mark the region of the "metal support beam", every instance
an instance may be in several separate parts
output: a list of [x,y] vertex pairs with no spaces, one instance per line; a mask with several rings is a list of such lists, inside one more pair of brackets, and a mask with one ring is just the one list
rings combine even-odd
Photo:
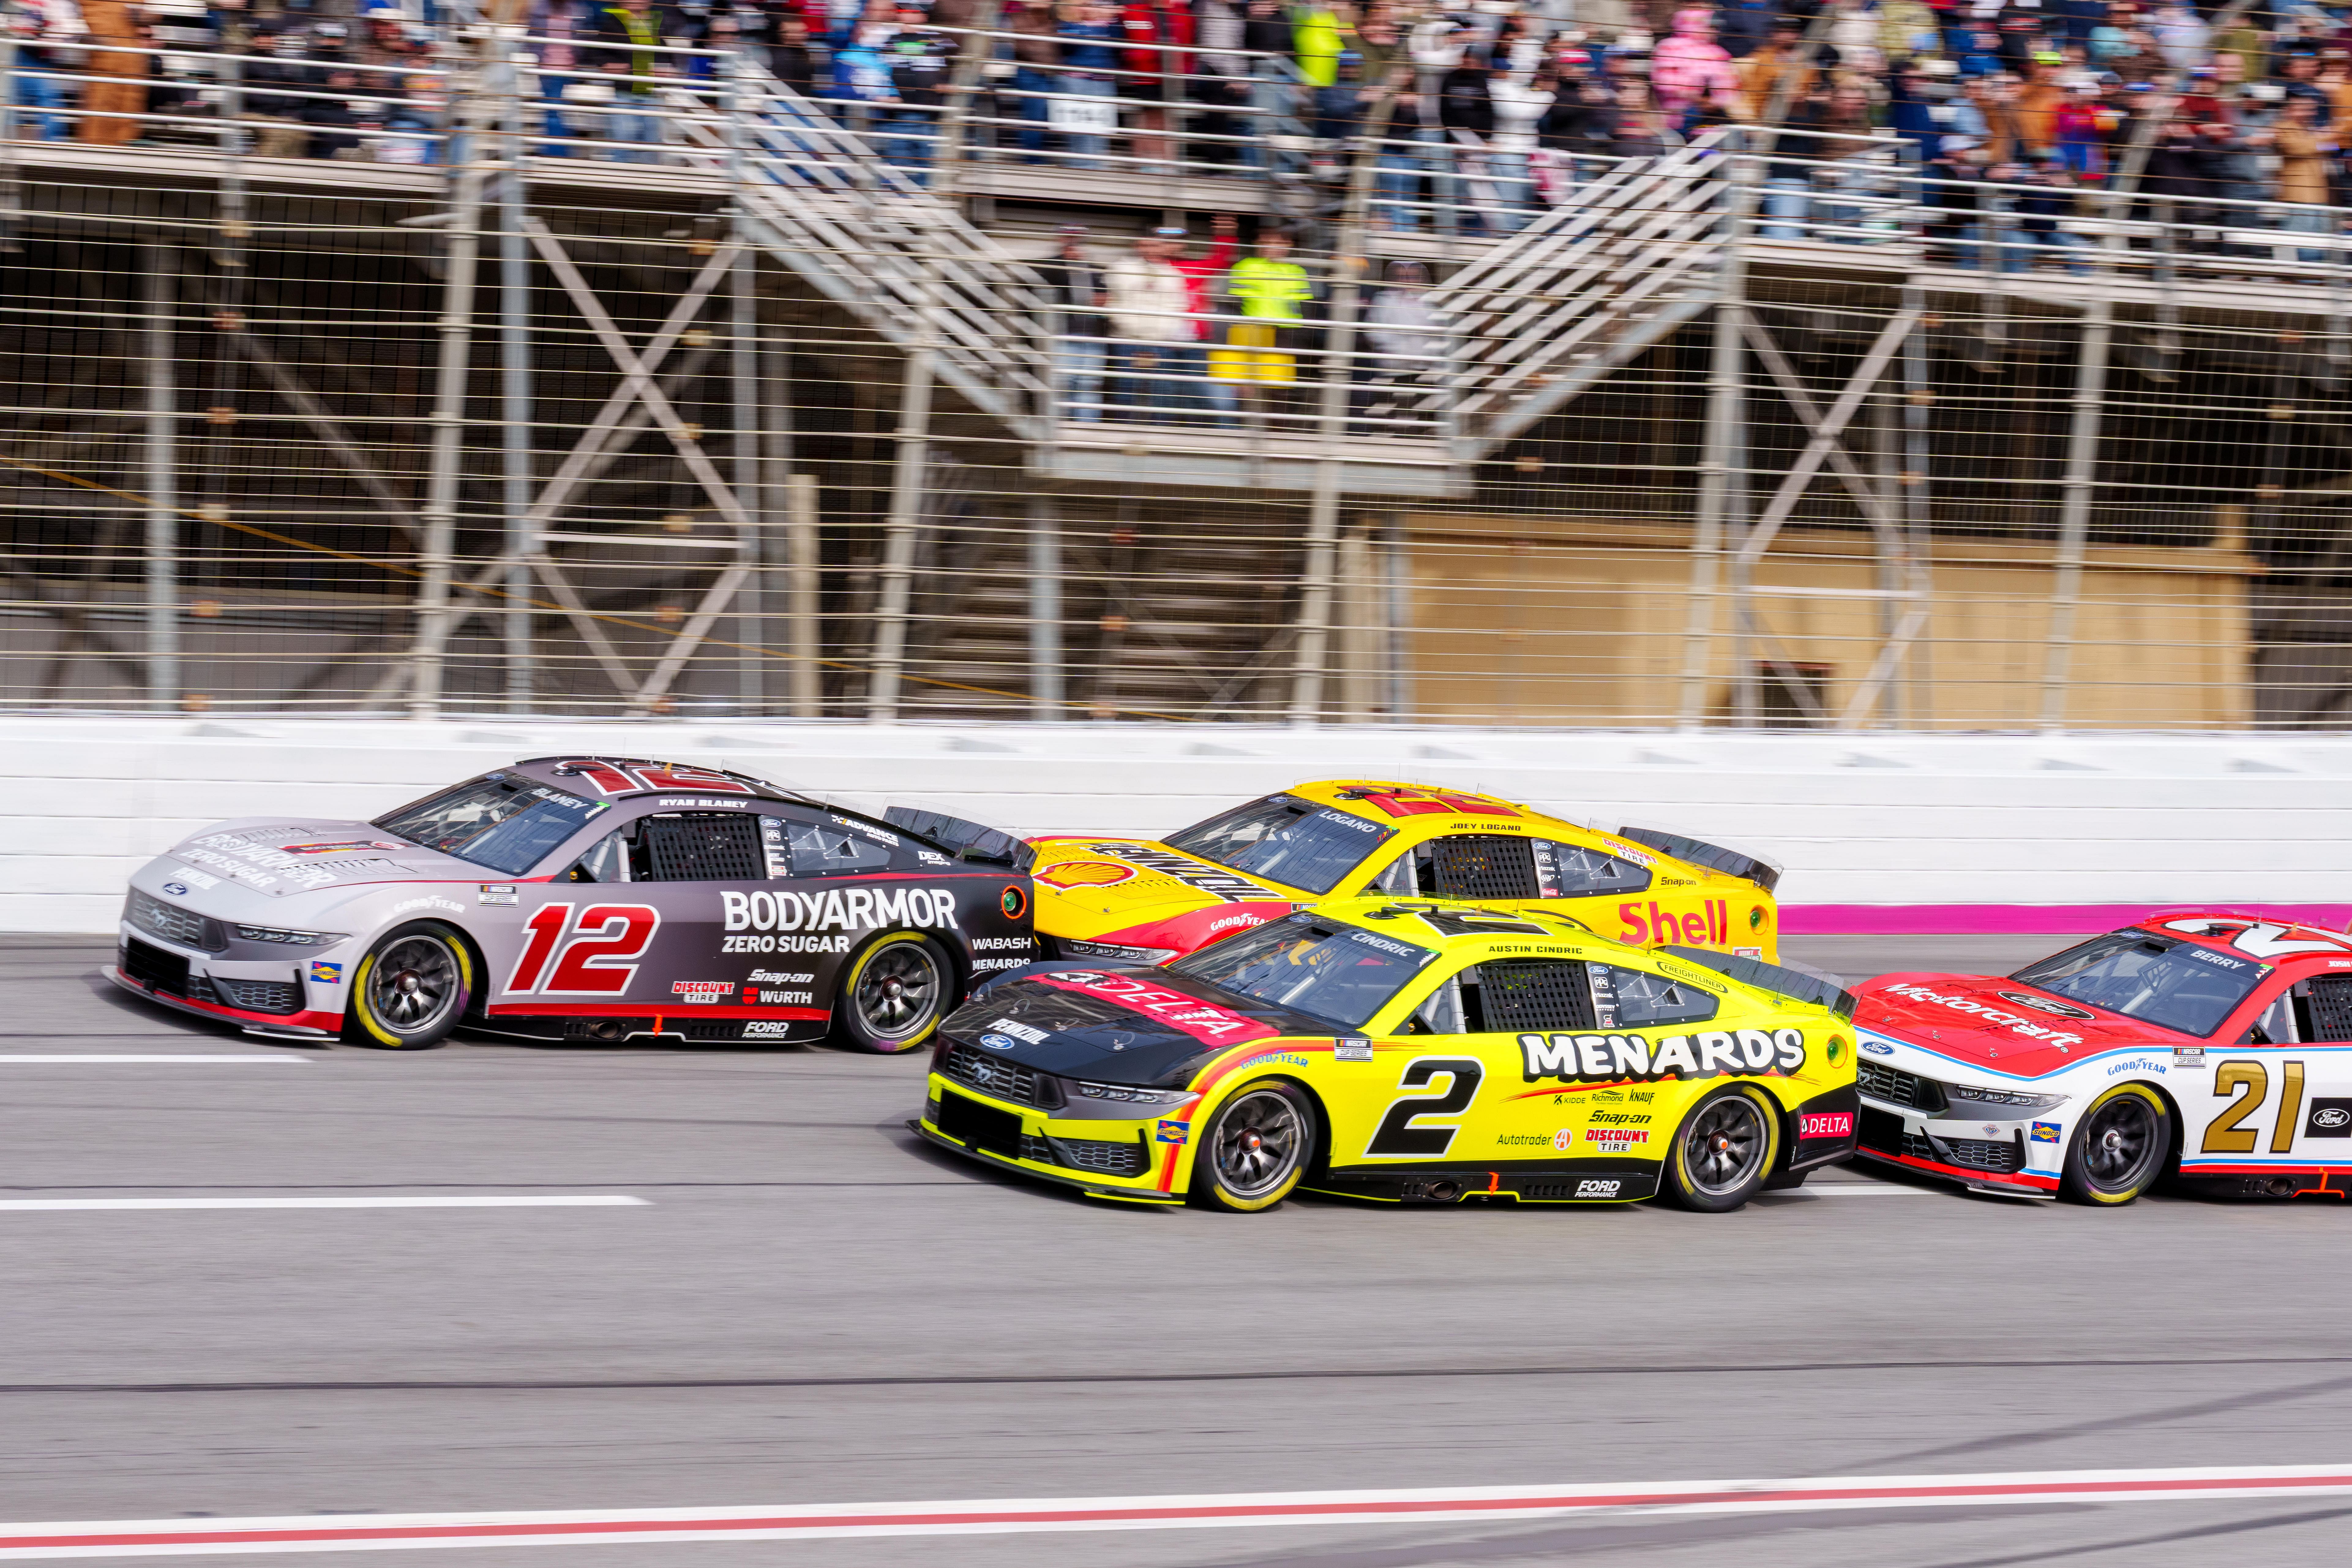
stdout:
[[1411,653],[1411,590],[1408,538],[1401,513],[1390,512],[1382,526],[1381,573],[1386,601],[1383,658],[1386,674],[1385,707],[1391,722],[1409,722],[1414,715],[1415,696]]
[[[446,248],[423,549],[420,555],[417,635],[410,655],[408,710],[411,718],[427,721],[440,716],[446,647],[451,626],[450,605],[463,449],[464,417],[469,373],[484,176],[469,136],[456,171]],[[476,112],[469,103],[466,119]]]
[[181,700],[177,476],[177,438],[174,327],[176,251],[162,244],[146,244],[140,247],[145,309],[142,352],[147,397],[146,435],[144,450],[147,691],[149,704],[158,710],[176,709]]
[[793,717],[812,719],[822,717],[820,552],[818,488],[814,475],[791,474],[786,482],[788,497],[787,535],[791,668],[791,707]]
[[1032,493],[1027,501],[1030,684],[1032,720],[1042,722],[1060,721],[1065,716],[1062,631],[1062,565],[1058,504],[1053,496]]
[[1707,689],[1717,628],[1727,535],[1735,532],[1745,520],[1745,482],[1735,483],[1734,457],[1744,411],[1747,321],[1745,231],[1762,172],[1753,157],[1736,155],[1729,160],[1723,258],[1720,268],[1707,388],[1708,394],[1693,542],[1689,601],[1676,729],[1695,731],[1706,724]]
[[1882,527],[1893,520],[1877,491],[1853,464],[1839,442],[1843,431],[1881,377],[1919,317],[1916,310],[1904,310],[1889,320],[1826,415],[1816,413],[1809,393],[1764,329],[1753,321],[1746,323],[1746,332],[1811,433],[1808,443],[1781,481],[1739,551],[1740,563],[1751,567],[1768,552],[1780,529],[1793,511],[1814,474],[1825,461],[1832,462],[1866,515]]
[[869,721],[893,723],[898,716],[912,584],[915,538],[924,502],[938,325],[929,301],[930,283],[926,280],[921,337],[907,359],[902,385],[891,505],[887,522],[873,667],[867,698]]
[[771,488],[763,482],[763,439],[757,290],[757,254],[747,248],[740,253],[732,270],[730,335],[730,384],[732,395],[731,482],[753,519],[752,526],[738,530],[738,561],[747,574],[733,602],[737,643],[743,651],[737,660],[737,705],[744,715],[758,715],[764,708],[763,615],[761,566],[770,512],[766,504]]
[[2053,732],[2063,728],[2087,542],[2088,517],[2094,496],[2104,405],[2105,380],[2112,335],[2112,299],[2103,290],[2090,303],[2083,321],[2065,475],[2040,719],[2040,729]]
[[502,612],[506,711],[520,716],[532,712],[538,683],[529,571],[522,562],[539,551],[536,531],[527,520],[534,478],[535,419],[531,353],[531,285],[528,241],[523,227],[529,194],[525,184],[526,121],[519,73],[509,58],[500,62],[501,116],[505,122],[505,164],[499,175],[501,433],[503,547],[518,559],[507,568]]

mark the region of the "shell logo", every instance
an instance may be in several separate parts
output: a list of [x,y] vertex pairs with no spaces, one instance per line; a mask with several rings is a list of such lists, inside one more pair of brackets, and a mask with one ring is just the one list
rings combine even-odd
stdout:
[[1039,869],[1033,873],[1034,879],[1057,888],[1108,887],[1131,879],[1138,873],[1133,866],[1105,860],[1076,860]]

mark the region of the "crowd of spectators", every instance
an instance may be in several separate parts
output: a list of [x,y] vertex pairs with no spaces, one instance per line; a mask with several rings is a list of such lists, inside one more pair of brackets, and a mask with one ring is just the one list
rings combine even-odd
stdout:
[[[1775,120],[1781,131],[1761,213],[1765,235],[1859,237],[1889,149],[1908,144],[1950,256],[1975,266],[1999,211],[2006,267],[2078,264],[2067,216],[2131,163],[2140,196],[2190,222],[2332,234],[2351,191],[2338,132],[2352,113],[2352,11],[2310,0],[2260,0],[2245,8],[2119,0],[1869,0],[1822,16],[1822,0],[1726,0],[1713,7],[1659,0],[1477,0],[1453,9],[1412,0],[1003,0],[985,36],[977,0],[531,0],[520,64],[547,153],[653,161],[675,128],[657,103],[665,85],[716,74],[710,57],[662,54],[662,44],[740,52],[860,132],[919,179],[939,154],[941,113],[961,57],[977,54],[969,141],[990,157],[1149,174],[1187,166],[1306,180],[1346,167],[1364,137],[1378,135],[1372,223],[1384,229],[1515,230],[1612,160],[1654,154],[1719,124]],[[16,48],[19,134],[116,143],[152,141],[215,110],[221,72],[174,79],[154,50],[208,37],[212,54],[234,54],[257,153],[420,161],[437,156],[457,54],[442,28],[379,0],[214,0],[210,11],[147,12],[129,0],[0,0]]]

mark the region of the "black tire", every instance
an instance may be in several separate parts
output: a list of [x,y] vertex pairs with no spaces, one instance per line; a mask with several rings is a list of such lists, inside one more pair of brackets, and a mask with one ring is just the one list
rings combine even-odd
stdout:
[[467,942],[456,930],[437,922],[419,922],[387,932],[373,944],[353,971],[343,1036],[349,1043],[384,1049],[423,1049],[439,1045],[472,1009],[477,986],[475,960]]
[[1719,1213],[1739,1209],[1761,1189],[1778,1157],[1782,1116],[1763,1091],[1751,1086],[1735,1084],[1711,1094],[1690,1111],[1675,1134],[1665,1161],[1661,1190],[1679,1206],[1696,1212]]
[[1277,1205],[1297,1186],[1312,1162],[1318,1144],[1318,1120],[1313,1100],[1300,1087],[1284,1080],[1265,1080],[1249,1084],[1230,1097],[1196,1130],[1192,1192],[1202,1205],[1234,1213],[1263,1212]]
[[2099,1096],[2084,1112],[2071,1139],[2063,1169],[2060,1194],[2067,1201],[2095,1206],[2119,1206],[2133,1202],[2164,1175],[2171,1152],[2172,1117],[2162,1094],[2145,1083],[2116,1084]]
[[834,1010],[834,1029],[839,1038],[856,1048],[879,1054],[896,1054],[914,1049],[929,1037],[950,1007],[955,974],[944,952],[931,939],[916,932],[894,932],[870,944],[855,957],[843,973]]

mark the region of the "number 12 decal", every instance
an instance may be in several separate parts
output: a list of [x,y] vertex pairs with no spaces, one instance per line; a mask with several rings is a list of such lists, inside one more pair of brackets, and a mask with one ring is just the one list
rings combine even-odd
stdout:
[[619,995],[625,992],[659,925],[659,913],[648,905],[591,904],[572,921],[574,904],[551,902],[536,910],[524,924],[528,939],[504,990],[508,993],[561,995]]
[[1471,1105],[1484,1075],[1483,1063],[1474,1058],[1421,1058],[1406,1065],[1400,1080],[1400,1089],[1423,1088],[1439,1077],[1451,1078],[1448,1086],[1439,1093],[1401,1097],[1389,1107],[1366,1150],[1366,1155],[1443,1157],[1459,1128],[1414,1126],[1417,1118],[1459,1115]]

